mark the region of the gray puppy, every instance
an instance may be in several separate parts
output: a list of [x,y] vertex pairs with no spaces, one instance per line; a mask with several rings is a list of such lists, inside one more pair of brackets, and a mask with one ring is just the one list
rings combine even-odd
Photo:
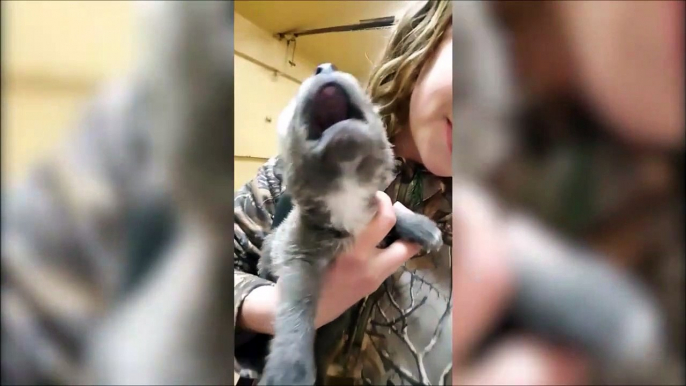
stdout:
[[[334,346],[340,339],[349,317],[348,312],[317,331],[314,323],[324,271],[334,258],[352,247],[356,237],[377,213],[375,193],[387,187],[393,176],[394,156],[382,122],[370,100],[353,76],[337,71],[330,64],[317,68],[317,74],[303,83],[296,97],[282,115],[279,124],[281,154],[286,165],[285,186],[294,204],[293,209],[281,224],[265,240],[259,266],[261,276],[279,280],[281,301],[278,307],[274,327],[275,332],[260,385],[303,385],[322,384],[325,380],[326,364]],[[436,250],[442,246],[441,232],[430,218],[397,208],[395,232],[399,238],[420,244],[425,250]]]

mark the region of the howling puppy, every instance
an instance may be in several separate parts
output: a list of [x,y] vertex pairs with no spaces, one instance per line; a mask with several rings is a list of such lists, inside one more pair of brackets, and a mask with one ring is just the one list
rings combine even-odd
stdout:
[[[389,185],[393,176],[394,156],[383,125],[370,100],[353,76],[338,71],[331,65],[321,65],[315,75],[306,80],[279,121],[281,155],[286,164],[285,185],[294,207],[284,220],[265,240],[259,266],[260,275],[273,280],[279,278],[281,292],[270,350],[260,385],[311,385],[324,383],[328,355],[342,334],[349,316],[347,312],[332,322],[316,331],[315,316],[324,271],[334,258],[352,247],[356,237],[377,213],[375,194]],[[442,246],[441,232],[430,218],[401,209],[396,209],[395,235],[401,239],[417,243],[427,250],[436,250]]]

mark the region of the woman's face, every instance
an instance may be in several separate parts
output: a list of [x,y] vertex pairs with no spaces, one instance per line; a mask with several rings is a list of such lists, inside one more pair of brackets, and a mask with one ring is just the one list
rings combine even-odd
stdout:
[[684,103],[684,50],[683,46],[684,4],[679,1],[632,2],[610,1],[606,2],[565,2],[555,3],[563,19],[580,76],[580,82],[586,93],[600,110],[625,137],[636,141],[668,145],[681,145],[684,138],[684,116],[682,111]]
[[442,42],[431,60],[426,63],[419,76],[411,96],[409,116],[409,123],[411,134],[422,162],[429,171],[438,176],[447,177],[452,175],[451,163],[452,143],[452,52],[452,29],[449,27]]

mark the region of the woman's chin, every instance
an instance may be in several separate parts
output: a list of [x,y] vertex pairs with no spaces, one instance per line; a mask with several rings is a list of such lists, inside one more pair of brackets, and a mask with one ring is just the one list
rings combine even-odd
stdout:
[[428,171],[435,175],[439,177],[452,177],[452,161],[450,157],[441,157],[441,159],[436,159],[439,157],[433,156],[429,161],[424,163],[424,165]]

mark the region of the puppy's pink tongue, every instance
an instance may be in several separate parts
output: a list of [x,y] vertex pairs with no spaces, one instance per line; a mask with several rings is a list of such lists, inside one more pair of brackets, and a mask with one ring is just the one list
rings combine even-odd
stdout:
[[316,119],[323,131],[335,124],[348,118],[348,104],[347,97],[342,89],[334,84],[323,88],[318,92],[315,98],[315,105],[314,107]]

